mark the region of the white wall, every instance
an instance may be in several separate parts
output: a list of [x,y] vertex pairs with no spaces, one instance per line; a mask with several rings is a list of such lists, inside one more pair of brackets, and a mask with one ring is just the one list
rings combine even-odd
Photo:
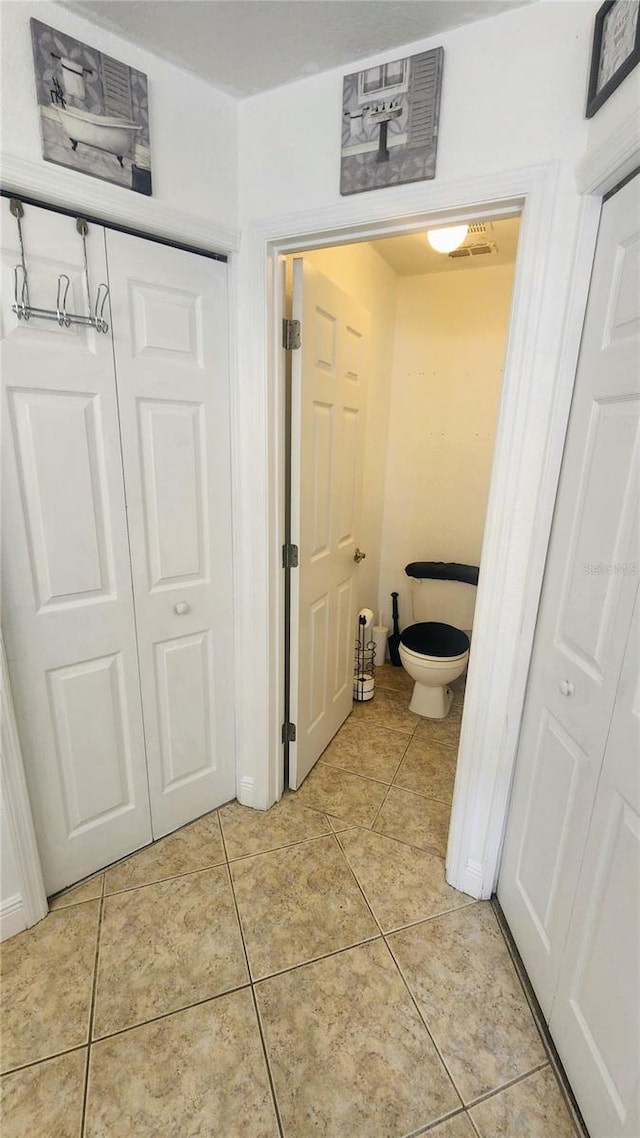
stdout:
[[[49,2],[0,2],[2,100],[0,147],[2,154],[42,164],[42,193],[45,198],[47,178],[53,167],[42,160],[38,109],[36,102],[29,18],[34,17],[142,71],[148,76],[153,192],[153,202],[223,225],[236,226],[238,214],[238,145],[237,102],[202,81],[114,35],[96,27],[60,7]],[[114,184],[111,188],[115,212],[124,199],[140,196]],[[76,174],[79,184],[96,181],[81,173]]]
[[[277,791],[278,714],[274,681],[280,670],[275,629],[264,626],[263,613],[273,611],[279,595],[273,569],[277,556],[277,541],[272,538],[277,488],[273,460],[274,423],[272,359],[263,342],[270,332],[264,287],[264,237],[319,233],[367,223],[384,226],[385,215],[401,221],[404,207],[414,217],[422,200],[425,212],[446,211],[468,199],[469,185],[477,185],[478,200],[486,200],[482,185],[508,184],[507,172],[518,171],[513,184],[533,184],[532,167],[541,167],[537,185],[544,185],[544,199],[538,195],[530,227],[525,213],[522,243],[528,254],[521,284],[534,301],[534,318],[526,334],[520,320],[513,354],[529,359],[536,382],[535,398],[524,390],[519,409],[509,405],[511,420],[521,428],[525,414],[528,422],[519,451],[519,475],[504,497],[524,520],[520,541],[507,565],[513,592],[504,599],[505,629],[522,595],[522,577],[533,578],[533,594],[524,634],[529,635],[544,549],[529,545],[537,526],[540,474],[543,463],[556,464],[558,438],[547,448],[559,386],[571,384],[570,370],[562,365],[568,301],[576,283],[573,278],[581,205],[574,173],[586,146],[587,128],[584,111],[593,23],[599,0],[542,1],[434,38],[298,82],[241,103],[240,219],[243,230],[238,292],[241,325],[258,329],[239,343],[238,414],[244,428],[238,439],[238,675],[257,659],[263,665],[252,688],[239,693],[238,733],[243,766],[243,801],[266,805]],[[343,75],[381,61],[442,44],[445,53],[436,180],[408,186],[390,187],[341,199],[339,192],[340,130]],[[265,773],[264,754],[252,741],[266,736],[270,741],[270,773]],[[504,708],[485,716],[495,734],[504,722]],[[511,460],[508,438],[499,452],[503,469]],[[543,232],[535,219],[547,213]],[[520,713],[514,697],[512,720]]]
[[412,560],[443,560],[479,565],[493,455],[515,266],[509,265],[399,278],[395,345],[392,374],[379,604],[389,617],[391,590],[400,592],[401,628],[411,623],[410,590],[404,567]]
[[640,67],[637,66],[633,72],[629,75],[625,79],[589,121],[586,149],[587,154],[606,143],[623,124],[635,113],[636,117],[640,117]]
[[[395,51],[395,57],[442,44],[445,54],[436,175],[439,181],[522,167],[556,157],[571,167],[585,146],[586,124],[583,115],[588,74],[593,17],[599,5],[591,0],[546,0]],[[241,139],[241,217],[242,221],[335,204],[339,199],[340,126],[343,74],[362,69],[369,61],[327,72],[244,101],[240,107]],[[371,191],[377,195],[394,195],[395,189]],[[389,52],[375,59],[395,58]]]
[[[29,21],[32,16],[131,65],[147,75],[150,111],[153,193],[151,200],[118,186],[100,182],[81,173],[67,172],[84,194],[91,185],[100,191],[101,212],[105,202],[113,218],[135,198],[140,225],[144,227],[145,217],[159,205],[177,212],[183,218],[205,219],[204,232],[209,226],[236,227],[238,220],[238,111],[236,102],[196,78],[49,2],[0,2],[0,74],[1,78],[0,149],[2,160],[19,158],[42,168],[37,193],[46,200],[51,182],[58,168],[42,160]],[[20,891],[10,834],[2,817],[2,870],[0,904],[2,935],[12,935],[24,926],[22,916],[13,904]],[[7,216],[3,205],[2,218]]]
[[363,504],[361,526],[356,542],[366,553],[366,559],[360,564],[358,606],[376,609],[381,559],[382,527],[391,381],[395,328],[397,284],[399,278],[368,243],[305,252],[304,256],[316,268],[371,313],[371,344],[369,380],[367,398],[365,444],[363,464]]

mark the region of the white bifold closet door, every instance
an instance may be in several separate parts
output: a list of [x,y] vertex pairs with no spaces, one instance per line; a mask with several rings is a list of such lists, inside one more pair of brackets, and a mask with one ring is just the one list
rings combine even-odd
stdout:
[[[47,891],[52,893],[231,798],[234,792],[231,673],[230,511],[225,266],[208,259],[90,225],[88,245],[92,283],[110,280],[113,336],[39,320],[19,321],[11,310],[14,265],[20,260],[16,228],[4,208],[2,251],[2,622],[27,778]],[[86,312],[81,242],[73,219],[28,206],[23,222],[31,304],[49,308],[55,305],[55,281],[61,271],[71,277],[68,311]]]
[[640,739],[640,687],[638,683],[638,559],[640,524],[640,178],[638,174],[603,205],[539,616],[497,893],[592,1138],[637,1138],[640,1133],[640,1086],[638,1012],[640,992],[640,923],[638,877],[640,861],[639,767]]
[[158,837],[234,796],[232,663],[233,657],[229,411],[226,264],[117,232],[106,231],[116,367],[140,665],[140,675],[154,838]]

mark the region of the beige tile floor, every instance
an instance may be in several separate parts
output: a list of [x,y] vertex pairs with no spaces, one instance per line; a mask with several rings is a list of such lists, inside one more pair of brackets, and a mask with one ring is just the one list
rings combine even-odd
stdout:
[[576,1138],[572,1123],[490,904],[477,903],[445,884],[445,848],[464,690],[461,682],[448,721],[434,725],[409,713],[410,683],[404,673],[387,665],[378,671],[375,700],[358,705],[303,786],[263,815],[231,803],[54,899],[47,919],[2,946],[2,1138],[406,1138],[428,1133],[436,1138]]

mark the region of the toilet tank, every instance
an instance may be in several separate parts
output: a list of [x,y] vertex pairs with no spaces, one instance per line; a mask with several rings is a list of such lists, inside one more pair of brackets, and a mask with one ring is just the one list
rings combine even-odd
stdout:
[[430,562],[416,562],[406,566],[406,572],[411,580],[411,587],[413,618],[414,622],[438,621],[468,632],[472,631],[477,589],[478,567],[454,563]]

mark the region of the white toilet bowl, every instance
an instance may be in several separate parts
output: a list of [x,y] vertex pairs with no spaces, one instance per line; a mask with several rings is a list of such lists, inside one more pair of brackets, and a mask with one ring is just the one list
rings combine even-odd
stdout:
[[470,642],[466,634],[453,626],[437,622],[422,622],[410,626],[401,633],[399,652],[402,665],[415,682],[409,710],[424,717],[440,719],[447,716],[454,695],[448,685],[463,673],[468,662]]

